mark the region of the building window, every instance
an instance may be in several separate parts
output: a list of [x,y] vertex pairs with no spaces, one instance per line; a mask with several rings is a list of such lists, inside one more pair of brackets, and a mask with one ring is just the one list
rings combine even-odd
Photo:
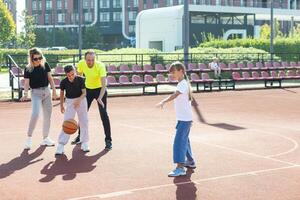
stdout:
[[64,0],[65,5],[64,6],[65,9],[69,8],[68,7],[68,0]]
[[243,25],[244,23],[244,16],[234,16],[233,19],[233,24],[238,25]]
[[86,12],[88,13],[84,13],[84,16],[85,22],[92,22],[92,13],[90,12]]
[[94,0],[91,0],[90,3],[90,8],[94,8]]
[[100,13],[100,21],[103,22],[109,22],[110,20],[110,15],[109,14],[111,13],[107,12],[104,12]]
[[83,9],[89,9],[89,0],[83,0]]
[[163,41],[149,41],[149,48],[152,49],[156,49],[160,51],[163,51]]
[[121,8],[121,0],[114,0],[113,3],[113,7],[116,8]]
[[129,11],[129,21],[135,21],[136,20],[137,12],[135,11]]
[[46,3],[46,10],[51,10],[52,8],[52,1],[51,0],[47,0]]
[[114,12],[113,15],[113,21],[122,21],[122,16],[121,12]]
[[159,6],[158,0],[153,0],[153,8],[158,8]]
[[138,0],[133,0],[133,7],[138,7]]
[[73,13],[71,17],[71,21],[74,23],[77,23],[79,21],[79,17],[78,13]]
[[194,15],[196,16],[192,16],[191,19],[191,23],[196,24],[205,24],[205,17],[202,15]]
[[216,24],[217,23],[217,19],[216,16],[207,16],[206,21],[207,24]]
[[[200,5],[201,3],[201,1],[199,0],[193,0],[192,3],[193,4]],[[206,4],[209,4],[207,1]],[[183,2],[183,1],[184,0],[180,1]],[[205,4],[204,1],[203,4]],[[183,4],[183,3],[182,2],[182,4]]]
[[135,25],[129,25],[129,33],[134,33],[135,31]]
[[58,23],[65,23],[65,14],[63,13],[59,13],[58,16]]
[[146,9],[147,9],[147,0],[143,0],[143,8]]
[[173,4],[173,0],[165,0],[165,6],[172,6]]
[[100,0],[100,8],[109,8],[110,7],[109,2],[109,0]]
[[57,9],[60,9],[58,10],[62,9],[62,1],[61,0],[57,0],[56,3]]
[[49,14],[45,14],[45,24],[49,24]]
[[178,0],[178,5],[180,5],[184,4],[184,0]]
[[34,15],[33,17],[34,19],[34,21],[37,25],[38,23],[38,15]]
[[36,1],[32,1],[32,10],[37,10],[37,2]]
[[42,2],[43,1],[39,0],[38,5],[38,10],[42,10]]

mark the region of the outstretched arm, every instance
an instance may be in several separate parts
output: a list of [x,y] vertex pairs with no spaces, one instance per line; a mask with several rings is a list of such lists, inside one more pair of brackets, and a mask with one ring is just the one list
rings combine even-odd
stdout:
[[161,101],[161,102],[156,105],[158,107],[163,108],[164,104],[173,100],[178,97],[181,93],[178,91],[176,91],[176,92],[169,96],[165,99]]

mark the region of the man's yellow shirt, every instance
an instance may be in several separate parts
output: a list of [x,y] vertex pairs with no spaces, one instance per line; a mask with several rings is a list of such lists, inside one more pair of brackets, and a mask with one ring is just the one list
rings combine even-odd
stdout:
[[106,71],[105,64],[101,62],[97,62],[97,60],[94,64],[93,67],[89,68],[85,60],[80,60],[77,66],[77,71],[80,73],[84,74],[86,80],[85,81],[85,85],[87,89],[93,89],[100,88],[102,87],[101,80],[102,77],[106,77],[107,73]]

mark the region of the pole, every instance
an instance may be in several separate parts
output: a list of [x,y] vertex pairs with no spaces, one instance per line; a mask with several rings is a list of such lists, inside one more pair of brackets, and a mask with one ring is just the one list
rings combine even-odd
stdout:
[[185,0],[184,3],[184,8],[183,25],[183,31],[182,29],[183,36],[183,40],[184,54],[184,62],[186,66],[188,65],[189,53],[189,0]]
[[292,16],[291,19],[291,35],[293,38],[294,34],[294,16]]
[[274,4],[273,0],[271,0],[271,15],[270,24],[271,28],[270,39],[270,50],[271,58],[271,62],[273,62],[274,46]]
[[56,46],[56,15],[57,13],[56,8],[56,4],[54,4],[53,7],[52,15],[53,17],[53,45],[51,46]]
[[79,58],[81,61],[82,53],[82,0],[78,0],[78,13],[79,17],[78,30],[78,40]]

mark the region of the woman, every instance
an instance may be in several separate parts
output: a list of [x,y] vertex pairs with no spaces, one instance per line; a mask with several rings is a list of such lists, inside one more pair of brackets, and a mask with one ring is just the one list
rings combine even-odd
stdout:
[[50,82],[52,89],[52,93],[53,99],[56,99],[57,97],[56,91],[53,79],[51,75],[51,70],[49,65],[46,61],[41,51],[37,48],[33,48],[29,50],[28,60],[28,64],[25,70],[24,75],[25,82],[24,89],[24,94],[20,101],[24,101],[28,99],[28,90],[30,86],[31,92],[32,112],[27,133],[28,138],[26,140],[24,149],[29,150],[32,146],[32,135],[36,125],[38,118],[41,107],[43,111],[43,140],[41,145],[49,146],[53,146],[56,144],[48,137],[49,133],[50,125],[52,110],[52,104],[50,90],[48,86]]

